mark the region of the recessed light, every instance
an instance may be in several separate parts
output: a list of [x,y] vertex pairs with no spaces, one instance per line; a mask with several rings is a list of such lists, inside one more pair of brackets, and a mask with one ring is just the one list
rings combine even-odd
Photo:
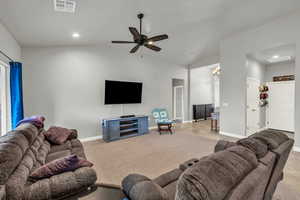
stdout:
[[78,33],[73,33],[72,36],[74,38],[79,38],[80,36],[80,34]]
[[277,59],[281,56],[278,55],[275,55],[271,58],[276,59]]

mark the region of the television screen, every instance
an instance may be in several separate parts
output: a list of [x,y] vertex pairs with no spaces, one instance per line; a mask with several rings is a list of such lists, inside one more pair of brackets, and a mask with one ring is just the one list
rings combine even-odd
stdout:
[[105,104],[134,104],[141,103],[142,97],[142,83],[132,82],[128,82],[114,81],[106,80],[105,83]]

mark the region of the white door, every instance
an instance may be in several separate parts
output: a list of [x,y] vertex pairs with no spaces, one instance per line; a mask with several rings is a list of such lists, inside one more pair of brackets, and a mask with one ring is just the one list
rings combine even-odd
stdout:
[[246,132],[247,130],[247,135],[250,135],[256,133],[260,128],[260,116],[259,97],[260,96],[259,89],[260,83],[258,80],[251,78],[247,78],[247,124]]
[[184,117],[184,87],[182,86],[178,86],[174,87],[174,119],[177,120],[183,121]]
[[294,115],[295,105],[295,81],[289,81],[285,82],[274,82],[268,83],[269,89],[269,103],[267,111],[267,122],[268,128],[287,131],[294,132],[295,128],[294,127],[295,119]]

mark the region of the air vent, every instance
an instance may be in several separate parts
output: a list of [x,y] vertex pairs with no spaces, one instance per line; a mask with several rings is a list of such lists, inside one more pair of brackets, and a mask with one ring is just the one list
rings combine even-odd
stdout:
[[76,2],[73,0],[54,0],[54,10],[58,12],[63,12],[74,13],[75,11],[76,6]]

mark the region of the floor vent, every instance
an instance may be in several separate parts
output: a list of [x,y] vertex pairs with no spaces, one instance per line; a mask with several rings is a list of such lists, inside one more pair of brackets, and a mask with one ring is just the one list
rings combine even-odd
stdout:
[[54,10],[58,12],[63,12],[74,13],[75,11],[76,6],[76,2],[73,0],[54,0]]

